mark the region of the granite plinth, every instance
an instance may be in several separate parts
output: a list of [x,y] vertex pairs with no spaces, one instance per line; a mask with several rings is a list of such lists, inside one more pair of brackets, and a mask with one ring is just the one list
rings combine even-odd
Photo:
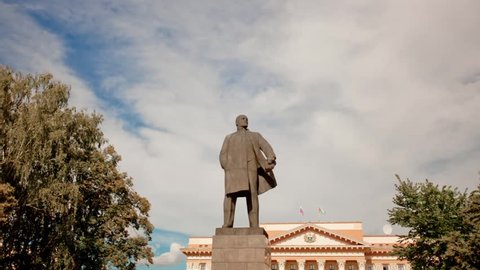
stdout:
[[263,228],[217,228],[215,236],[213,236],[212,251],[212,270],[270,270],[271,262],[270,249],[268,239],[268,235]]

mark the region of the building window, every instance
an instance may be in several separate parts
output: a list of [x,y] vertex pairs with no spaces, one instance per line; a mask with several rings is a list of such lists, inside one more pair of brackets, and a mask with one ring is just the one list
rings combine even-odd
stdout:
[[383,265],[383,269],[382,267],[383,270],[388,270],[389,269],[388,265]]
[[206,263],[200,263],[200,270],[206,270]]
[[329,270],[335,270],[335,266],[334,265],[330,265],[329,268]]
[[348,265],[348,270],[354,270],[353,265]]
[[403,264],[399,264],[398,266],[398,270],[404,270],[405,269]]
[[272,263],[271,268],[273,270],[277,270],[278,268],[278,264],[276,263]]
[[373,265],[372,267],[371,265],[367,267],[367,270],[373,270]]
[[310,264],[309,266],[309,270],[315,270],[316,268],[315,264]]
[[297,266],[296,268],[296,264],[291,264],[290,266],[290,270],[296,270]]

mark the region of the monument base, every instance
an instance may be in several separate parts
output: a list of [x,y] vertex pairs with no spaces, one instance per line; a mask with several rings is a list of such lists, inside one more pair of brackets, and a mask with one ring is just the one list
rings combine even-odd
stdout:
[[213,236],[212,251],[212,270],[270,270],[271,262],[270,249],[268,239],[268,235],[263,228],[217,228],[215,236]]

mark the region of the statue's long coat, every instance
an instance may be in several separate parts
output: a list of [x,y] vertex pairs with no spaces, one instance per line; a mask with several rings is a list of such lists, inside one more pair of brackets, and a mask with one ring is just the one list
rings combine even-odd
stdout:
[[267,171],[268,166],[267,159],[275,160],[275,154],[271,146],[259,133],[246,130],[240,130],[226,136],[220,154],[220,163],[225,172],[225,195],[243,191],[249,191],[249,178],[253,177],[258,178],[258,194],[263,193],[275,187],[277,183],[272,171]]

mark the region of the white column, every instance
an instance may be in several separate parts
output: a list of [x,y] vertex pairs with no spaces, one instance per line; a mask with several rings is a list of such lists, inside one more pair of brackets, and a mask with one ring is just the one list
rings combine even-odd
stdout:
[[364,260],[357,260],[358,265],[358,269],[361,270],[365,270],[366,261]]
[[206,270],[211,270],[211,262],[207,262],[206,265]]
[[379,263],[375,263],[374,265],[374,269],[377,270],[382,270],[382,264]]
[[285,260],[278,260],[278,269],[281,270],[285,270]]
[[389,265],[389,270],[397,270],[398,269],[397,264],[392,263],[390,264]]
[[297,260],[297,264],[299,268],[297,269],[301,270],[305,270],[305,260]]
[[338,268],[340,270],[345,270],[345,260],[337,260]]
[[325,260],[317,260],[317,266],[318,270],[325,270]]

